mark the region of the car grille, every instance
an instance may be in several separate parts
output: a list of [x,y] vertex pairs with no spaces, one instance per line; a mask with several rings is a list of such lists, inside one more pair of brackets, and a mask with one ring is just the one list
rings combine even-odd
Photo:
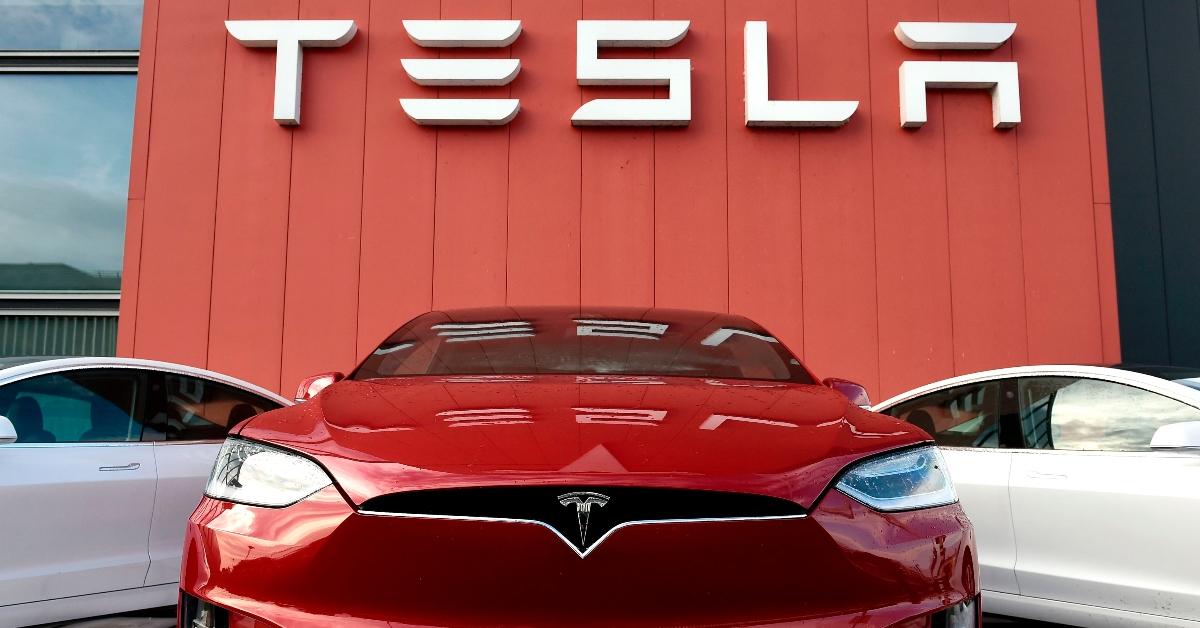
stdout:
[[769,496],[721,491],[615,486],[525,486],[481,487],[409,491],[375,497],[363,503],[360,509],[364,514],[538,523],[552,529],[581,555],[585,555],[612,531],[625,525],[798,517],[806,516],[805,510],[794,502]]

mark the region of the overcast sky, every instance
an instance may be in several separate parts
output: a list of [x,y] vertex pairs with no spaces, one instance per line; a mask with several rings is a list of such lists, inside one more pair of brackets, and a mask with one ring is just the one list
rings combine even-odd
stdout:
[[16,50],[29,49],[51,49],[96,50],[102,49],[135,50],[139,45],[142,4],[141,0],[0,0],[0,49]]
[[88,271],[120,271],[121,265],[129,167],[135,77],[131,75],[9,75],[0,75],[0,235],[0,263],[29,262],[64,262]]

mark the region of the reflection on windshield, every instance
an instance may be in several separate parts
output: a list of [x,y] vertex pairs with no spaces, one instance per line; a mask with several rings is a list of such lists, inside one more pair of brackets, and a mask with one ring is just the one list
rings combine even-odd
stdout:
[[1172,380],[1176,383],[1196,390],[1200,390],[1200,378],[1191,378],[1187,379]]
[[[663,425],[668,416],[668,411],[658,409],[573,407],[575,423],[584,425],[655,427]],[[535,414],[528,408],[483,408],[478,409],[448,410],[435,414],[449,428],[522,425],[535,423]],[[712,414],[702,421],[696,429],[711,431],[730,423],[740,423],[760,427],[797,428],[797,424],[786,421],[759,417]],[[405,426],[405,430],[413,428]],[[677,419],[682,415],[675,415]]]
[[527,424],[533,422],[533,417],[529,409],[515,408],[492,408],[488,409],[454,410],[440,412],[436,414],[452,427],[464,427],[488,425],[500,425]]
[[777,339],[771,336],[734,328],[726,328],[724,327],[717,330],[701,341],[701,344],[707,346],[719,346],[736,334],[756,339],[764,342],[777,343]]
[[630,409],[610,408],[573,408],[576,412],[576,422],[582,424],[636,425],[641,426],[658,426],[665,418],[668,411],[662,410]]
[[[603,378],[581,383],[658,383],[654,378],[668,376],[720,380],[769,381],[814,384],[813,378],[779,340],[750,321],[738,316],[674,310],[607,308],[592,312],[566,308],[501,308],[427,313],[402,327],[376,349],[352,375],[353,380],[414,375],[498,376],[540,374],[561,374]],[[603,314],[637,314],[629,317]]]
[[431,326],[431,329],[436,330],[438,336],[446,337],[446,342],[462,342],[492,340],[534,336],[534,331],[530,323],[523,321],[503,321],[501,322],[467,323],[449,323]]
[[670,325],[640,321],[604,320],[590,319],[576,319],[578,336],[602,336],[659,340],[666,332]]

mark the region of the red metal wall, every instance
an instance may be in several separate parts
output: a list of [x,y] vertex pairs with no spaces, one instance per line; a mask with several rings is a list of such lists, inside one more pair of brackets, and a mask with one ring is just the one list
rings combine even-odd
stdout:
[[[866,383],[878,397],[956,373],[1021,363],[1116,360],[1119,356],[1095,0],[294,0],[146,0],[118,352],[222,370],[286,392],[309,372],[349,368],[400,322],[431,308],[509,303],[632,304],[727,310],[747,314],[774,330],[822,376],[842,375]],[[579,88],[573,75],[576,19],[691,19],[687,38],[656,55],[693,59],[693,123],[682,129],[576,129],[569,116],[586,99],[651,94],[655,88]],[[525,31],[510,49],[469,53],[519,56],[523,71],[509,87],[452,91],[521,99],[521,112],[508,127],[434,130],[412,124],[397,105],[401,96],[434,97],[437,90],[410,83],[398,60],[431,55],[404,35],[402,18],[520,18]],[[1018,60],[1024,122],[1014,131],[992,129],[989,96],[983,91],[931,92],[928,123],[917,131],[899,128],[897,70],[902,60],[939,59]],[[280,127],[271,118],[275,51],[245,48],[225,35],[223,19],[356,19],[360,32],[348,46],[305,54],[302,127]],[[836,130],[747,129],[743,124],[742,27],[749,20],[768,20],[771,97],[862,101],[848,125]],[[920,52],[904,48],[891,31],[899,21],[1017,21],[1014,39],[994,52]]]

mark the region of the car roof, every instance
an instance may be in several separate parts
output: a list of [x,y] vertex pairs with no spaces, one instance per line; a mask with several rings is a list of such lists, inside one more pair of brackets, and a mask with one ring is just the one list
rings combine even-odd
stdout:
[[[1104,380],[1124,384],[1157,393],[1200,408],[1200,390],[1139,370],[1138,365],[1106,366],[1060,364],[1046,364],[1014,367],[984,371],[954,377],[934,382],[896,395],[872,407],[872,411],[881,412],[899,404],[930,393],[962,385],[1007,378],[1036,376],[1079,377]],[[1160,368],[1179,368],[1175,367],[1155,367]]]
[[176,363],[135,358],[109,357],[16,357],[14,358],[0,358],[0,385],[38,375],[85,368],[132,368],[193,376],[220,382],[264,397],[282,405],[293,405],[294,401],[252,383],[225,374]]

